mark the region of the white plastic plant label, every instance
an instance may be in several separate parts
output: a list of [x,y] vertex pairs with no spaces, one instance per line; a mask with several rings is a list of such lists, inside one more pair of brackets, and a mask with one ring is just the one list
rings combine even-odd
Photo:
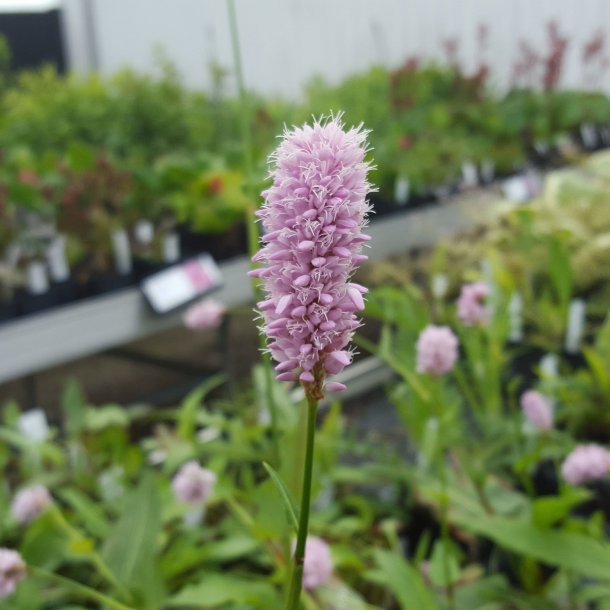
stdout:
[[26,275],[27,287],[29,293],[35,295],[42,295],[49,291],[49,280],[45,264],[39,261],[32,261],[27,267]]
[[580,348],[584,331],[586,311],[586,304],[584,300],[580,299],[573,299],[570,304],[568,312],[568,319],[564,347],[566,352],[570,354],[574,354],[578,352]]
[[448,279],[446,275],[441,273],[436,273],[432,278],[432,282],[431,287],[433,295],[437,300],[441,300],[446,296],[449,284]]
[[592,149],[596,147],[597,143],[597,134],[594,127],[590,124],[586,123],[586,124],[581,125],[580,130],[581,138],[586,149]]
[[558,365],[559,363],[557,355],[552,353],[549,353],[542,357],[539,364],[541,373],[543,377],[550,379],[555,379],[558,375]]
[[29,440],[38,443],[43,442],[48,436],[49,432],[49,428],[45,412],[41,408],[36,408],[25,412],[21,414],[17,423],[17,426],[20,433]]
[[398,175],[396,179],[394,187],[394,197],[395,201],[401,205],[405,205],[408,202],[410,194],[410,183],[408,178],[404,176]]
[[131,250],[127,233],[124,229],[114,230],[112,234],[112,243],[116,270],[120,275],[125,275],[131,272],[132,268]]
[[154,226],[152,222],[148,220],[141,220],[136,223],[134,230],[134,234],[137,241],[141,244],[145,245],[149,245],[153,241],[154,235]]
[[203,296],[220,287],[222,280],[222,275],[213,258],[208,254],[203,254],[195,258],[190,259],[182,263],[148,277],[142,282],[141,289],[155,313],[164,314],[190,302],[199,297]]
[[522,175],[512,177],[504,181],[502,187],[503,195],[511,201],[518,203],[523,203],[529,201],[539,194],[542,183],[540,177],[535,172],[529,171]]
[[462,164],[462,185],[467,188],[473,188],[479,185],[479,179],[476,165],[470,161],[467,161]]
[[56,282],[63,282],[68,280],[70,276],[70,273],[66,258],[66,237],[60,234],[51,244],[47,251],[47,262],[52,280]]
[[482,160],[480,171],[482,179],[484,183],[490,183],[494,180],[495,176],[495,164],[493,160]]
[[175,263],[179,261],[180,257],[180,241],[179,236],[176,232],[172,232],[164,236],[163,241],[163,258],[166,263]]

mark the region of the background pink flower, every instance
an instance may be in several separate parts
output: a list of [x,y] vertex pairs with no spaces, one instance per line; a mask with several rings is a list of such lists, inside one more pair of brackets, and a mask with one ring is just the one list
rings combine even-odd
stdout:
[[488,285],[482,282],[476,282],[474,283],[466,284],[462,286],[460,295],[457,301],[458,316],[460,320],[464,325],[469,326],[486,323],[489,319],[490,311],[486,301],[491,293]]
[[0,548],[0,599],[6,597],[15,591],[17,583],[25,578],[26,574],[26,565],[18,552],[4,548]]
[[591,443],[578,446],[567,456],[562,465],[561,469],[562,475],[567,482],[573,485],[582,485],[597,480],[605,478],[610,470],[610,452],[606,448],[596,444]]
[[11,505],[11,512],[16,521],[22,524],[31,523],[39,517],[50,504],[52,500],[47,488],[41,485],[36,485],[20,490],[15,496]]
[[551,406],[545,397],[541,393],[534,390],[528,390],[521,395],[521,406],[525,416],[530,423],[536,428],[540,430],[549,430],[553,428],[553,411]]
[[448,372],[453,368],[458,357],[458,340],[454,333],[447,326],[442,326],[428,325],[420,334],[417,344],[417,371],[420,373],[425,373],[438,376]]
[[200,504],[205,503],[211,494],[217,480],[216,474],[208,469],[203,468],[195,461],[190,461],[183,465],[174,477],[172,483],[172,487],[176,497],[181,502],[192,504]]
[[183,321],[186,327],[193,330],[199,330],[219,327],[227,308],[219,302],[209,298],[206,298],[188,308],[184,314]]
[[314,589],[326,583],[331,578],[333,570],[333,565],[329,547],[327,543],[319,537],[309,536],[306,543],[304,563],[303,580],[303,587],[310,590]]

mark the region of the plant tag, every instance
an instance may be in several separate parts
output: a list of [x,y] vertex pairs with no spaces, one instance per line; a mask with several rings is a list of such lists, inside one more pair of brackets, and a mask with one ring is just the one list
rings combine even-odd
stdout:
[[495,177],[495,164],[493,160],[484,160],[481,164],[480,172],[483,182],[487,184],[492,182]]
[[539,366],[543,377],[553,379],[558,376],[558,358],[556,354],[549,353],[541,358]]
[[206,515],[206,507],[202,505],[193,508],[184,514],[183,519],[183,523],[186,528],[191,529],[198,527],[204,520]]
[[573,299],[570,304],[569,308],[566,334],[564,347],[566,352],[570,354],[574,354],[579,352],[585,325],[586,305],[585,300],[579,299]]
[[467,188],[472,188],[478,186],[479,182],[479,179],[476,165],[469,161],[467,161],[462,164],[462,185]]
[[48,437],[49,429],[45,412],[42,409],[38,408],[22,413],[18,420],[17,425],[19,431],[23,436],[32,441],[38,443],[43,442]]
[[173,232],[164,236],[163,241],[163,258],[166,263],[175,263],[179,261],[180,257],[180,241],[178,233]]
[[542,184],[541,180],[538,174],[532,171],[529,171],[524,174],[510,178],[503,183],[502,190],[505,197],[514,202],[519,203],[523,203],[529,201],[539,194]]
[[448,288],[448,277],[444,274],[438,273],[433,276],[432,281],[431,289],[434,296],[438,301],[444,298],[447,292]]
[[127,232],[123,229],[113,231],[112,236],[112,243],[116,269],[119,274],[125,275],[131,272],[132,268],[131,251]]
[[102,496],[105,501],[110,503],[115,502],[124,495],[125,489],[122,480],[124,476],[124,471],[122,467],[118,466],[113,466],[100,474],[97,481]]
[[509,340],[513,342],[520,342],[523,338],[523,318],[522,314],[523,308],[523,300],[520,293],[514,292],[512,295],[508,304],[509,324]]
[[539,156],[543,157],[547,155],[549,151],[549,145],[546,141],[540,140],[536,140],[533,145],[533,147],[536,152]]
[[591,150],[595,148],[598,140],[597,135],[595,128],[590,124],[586,123],[581,125],[580,129],[580,133],[582,141],[584,146],[587,150]]
[[70,271],[67,263],[65,251],[66,247],[66,237],[60,234],[51,244],[47,251],[47,262],[52,280],[56,282],[62,282],[68,280],[70,276]]
[[154,235],[154,227],[152,222],[148,220],[141,220],[136,223],[134,230],[135,239],[140,243],[144,245],[149,245],[153,241]]
[[49,291],[49,280],[46,267],[41,261],[33,261],[28,265],[26,273],[27,280],[27,288],[29,293],[33,295],[40,295]]
[[222,284],[222,275],[213,258],[208,254],[202,254],[180,264],[152,275],[143,280],[140,287],[147,300],[155,312],[159,314],[165,314],[219,288]]
[[404,176],[399,175],[396,179],[394,187],[394,197],[395,201],[401,205],[404,205],[408,202],[410,194],[410,183],[408,178]]

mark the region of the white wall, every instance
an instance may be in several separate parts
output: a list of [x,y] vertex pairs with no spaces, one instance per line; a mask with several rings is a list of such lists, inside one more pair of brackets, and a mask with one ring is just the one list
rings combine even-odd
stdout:
[[[554,18],[571,40],[562,83],[567,86],[583,86],[580,56],[582,45],[600,27],[610,32],[610,0],[236,0],[245,77],[248,86],[263,92],[297,97],[305,80],[318,73],[332,81],[376,63],[396,66],[408,55],[441,57],[441,41],[450,37],[460,37],[460,57],[467,67],[475,66],[477,25],[484,23],[491,29],[488,59],[499,82],[507,82],[517,53],[518,40],[525,38],[539,48],[545,48],[547,22]],[[174,62],[189,85],[200,87],[209,85],[208,64],[213,61],[230,68],[232,63],[226,0],[63,0],[70,59],[75,69],[97,68],[107,75],[126,65],[147,71],[153,70],[154,45],[160,45]],[[88,32],[83,5],[91,2],[91,26]],[[598,86],[610,91],[610,72]]]

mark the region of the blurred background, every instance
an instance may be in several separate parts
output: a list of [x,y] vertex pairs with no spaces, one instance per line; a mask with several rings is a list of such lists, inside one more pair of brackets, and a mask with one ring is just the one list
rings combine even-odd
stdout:
[[[609,109],[610,57],[605,24],[610,23],[610,5],[602,0],[529,2],[412,0],[354,1],[236,0],[233,18],[224,0],[3,0],[0,4],[0,93],[2,98],[0,184],[0,399],[56,406],[68,378],[77,378],[94,401],[173,400],[209,371],[225,369],[236,379],[249,376],[248,359],[257,357],[257,342],[249,305],[251,294],[241,275],[247,266],[246,216],[258,204],[266,173],[265,161],[283,127],[332,112],[344,112],[345,121],[370,128],[378,192],[372,196],[380,239],[371,254],[380,261],[424,248],[476,225],[491,208],[476,197],[526,200],[538,193],[541,172],[570,163],[610,143]],[[183,327],[183,308],[162,316],[153,313],[138,289],[145,277],[207,251],[223,264],[224,286],[218,296],[229,312],[220,330],[196,332]],[[432,217],[457,196],[462,203]],[[249,358],[235,359],[236,347]]]

